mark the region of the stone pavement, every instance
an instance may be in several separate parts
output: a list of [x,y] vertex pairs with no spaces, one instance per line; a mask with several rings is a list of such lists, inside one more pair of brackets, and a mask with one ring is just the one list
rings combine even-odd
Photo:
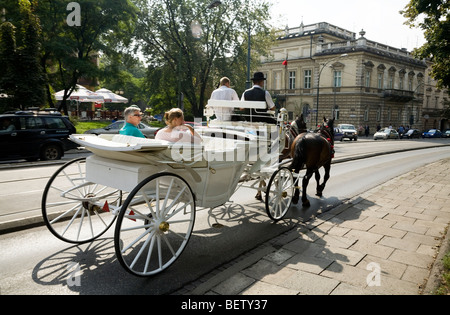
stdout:
[[434,288],[435,275],[433,269],[437,267],[444,252],[448,250],[449,239],[447,233],[450,220],[450,158],[420,168],[394,179],[304,223],[299,223],[297,227],[270,241],[181,289],[173,294],[242,295],[352,294],[429,294]]

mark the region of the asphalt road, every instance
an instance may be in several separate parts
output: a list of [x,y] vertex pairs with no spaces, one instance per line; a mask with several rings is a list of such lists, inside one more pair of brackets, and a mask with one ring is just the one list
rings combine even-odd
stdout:
[[[308,193],[311,201],[311,207],[305,210],[299,205],[292,207],[284,220],[274,224],[267,216],[262,203],[258,202],[253,198],[254,192],[244,187],[238,190],[231,198],[233,202],[212,210],[207,209],[198,211],[193,234],[186,249],[181,256],[167,271],[150,278],[138,278],[127,273],[120,265],[115,257],[114,249],[113,228],[93,243],[74,246],[56,239],[45,227],[41,227],[0,235],[0,246],[2,253],[0,260],[0,294],[167,294],[173,292],[203,275],[250,250],[262,243],[292,228],[300,225],[319,212],[324,212],[338,204],[390,179],[421,166],[450,156],[450,146],[384,155],[353,161],[339,163],[332,166],[331,177],[321,199],[314,196],[315,181],[311,180]],[[43,174],[51,175],[51,167],[32,168],[35,176],[31,183],[27,181],[22,182],[20,188],[30,190],[34,195],[28,197],[35,206],[39,207]],[[6,201],[3,192],[0,198],[2,209],[15,199],[24,199],[22,195],[17,194]],[[1,186],[3,190],[14,184],[10,182]]]

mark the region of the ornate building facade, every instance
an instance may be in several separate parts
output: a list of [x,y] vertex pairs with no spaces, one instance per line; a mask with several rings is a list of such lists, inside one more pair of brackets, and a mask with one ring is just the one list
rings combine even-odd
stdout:
[[324,116],[328,118],[334,116],[337,123],[349,123],[357,126],[369,126],[371,134],[375,131],[377,126],[392,126],[396,128],[401,125],[422,129],[424,123],[423,116],[424,93],[426,86],[427,65],[425,61],[415,59],[406,49],[395,48],[366,39],[364,30],[360,32],[359,37],[354,33],[325,22],[309,25],[302,25],[296,28],[288,28],[280,33],[276,43],[272,48],[270,56],[262,58],[262,64],[260,69],[266,76],[266,88],[274,98],[278,106],[286,107],[292,120],[303,112],[311,128]]

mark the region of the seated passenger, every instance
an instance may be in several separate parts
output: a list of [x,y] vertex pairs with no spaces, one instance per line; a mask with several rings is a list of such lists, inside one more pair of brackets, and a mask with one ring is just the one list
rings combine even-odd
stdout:
[[167,126],[156,133],[155,139],[159,140],[163,140],[173,142],[181,142],[198,143],[202,141],[201,137],[191,126],[184,124],[184,115],[180,108],[173,108],[164,114],[164,119]]
[[[220,81],[220,87],[213,91],[210,99],[217,100],[223,100],[234,101],[232,100],[238,101],[239,97],[234,89],[230,88],[230,79],[226,77],[222,77]],[[233,108],[216,107],[212,109],[214,109],[215,113],[217,119],[221,121],[230,121],[233,113]]]
[[136,137],[145,138],[144,134],[139,130],[137,126],[138,126],[141,120],[142,116],[142,114],[140,110],[137,106],[133,105],[125,109],[124,114],[125,122],[124,126],[120,129],[119,133],[123,135],[133,136]]
[[[276,108],[271,96],[268,91],[263,89],[265,79],[263,72],[256,72],[251,80],[253,81],[253,87],[243,92],[241,99],[243,101],[261,101],[266,102],[266,110],[275,110]],[[252,121],[255,122],[259,122],[276,123],[276,121],[269,113],[265,112],[261,113],[256,112],[255,109],[251,109]]]

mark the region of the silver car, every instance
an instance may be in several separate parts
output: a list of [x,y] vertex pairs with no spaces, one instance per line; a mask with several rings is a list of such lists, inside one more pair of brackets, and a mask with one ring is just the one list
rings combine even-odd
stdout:
[[373,137],[374,140],[381,139],[385,140],[390,139],[399,139],[400,137],[397,131],[394,129],[385,128],[375,133]]
[[[85,134],[93,134],[97,135],[102,134],[119,134],[119,130],[124,126],[125,121],[124,120],[120,120],[118,121],[113,123],[103,128],[92,129],[85,131]],[[147,138],[153,139],[157,130],[161,128],[157,127],[151,127],[143,123],[139,123],[138,128]]]

